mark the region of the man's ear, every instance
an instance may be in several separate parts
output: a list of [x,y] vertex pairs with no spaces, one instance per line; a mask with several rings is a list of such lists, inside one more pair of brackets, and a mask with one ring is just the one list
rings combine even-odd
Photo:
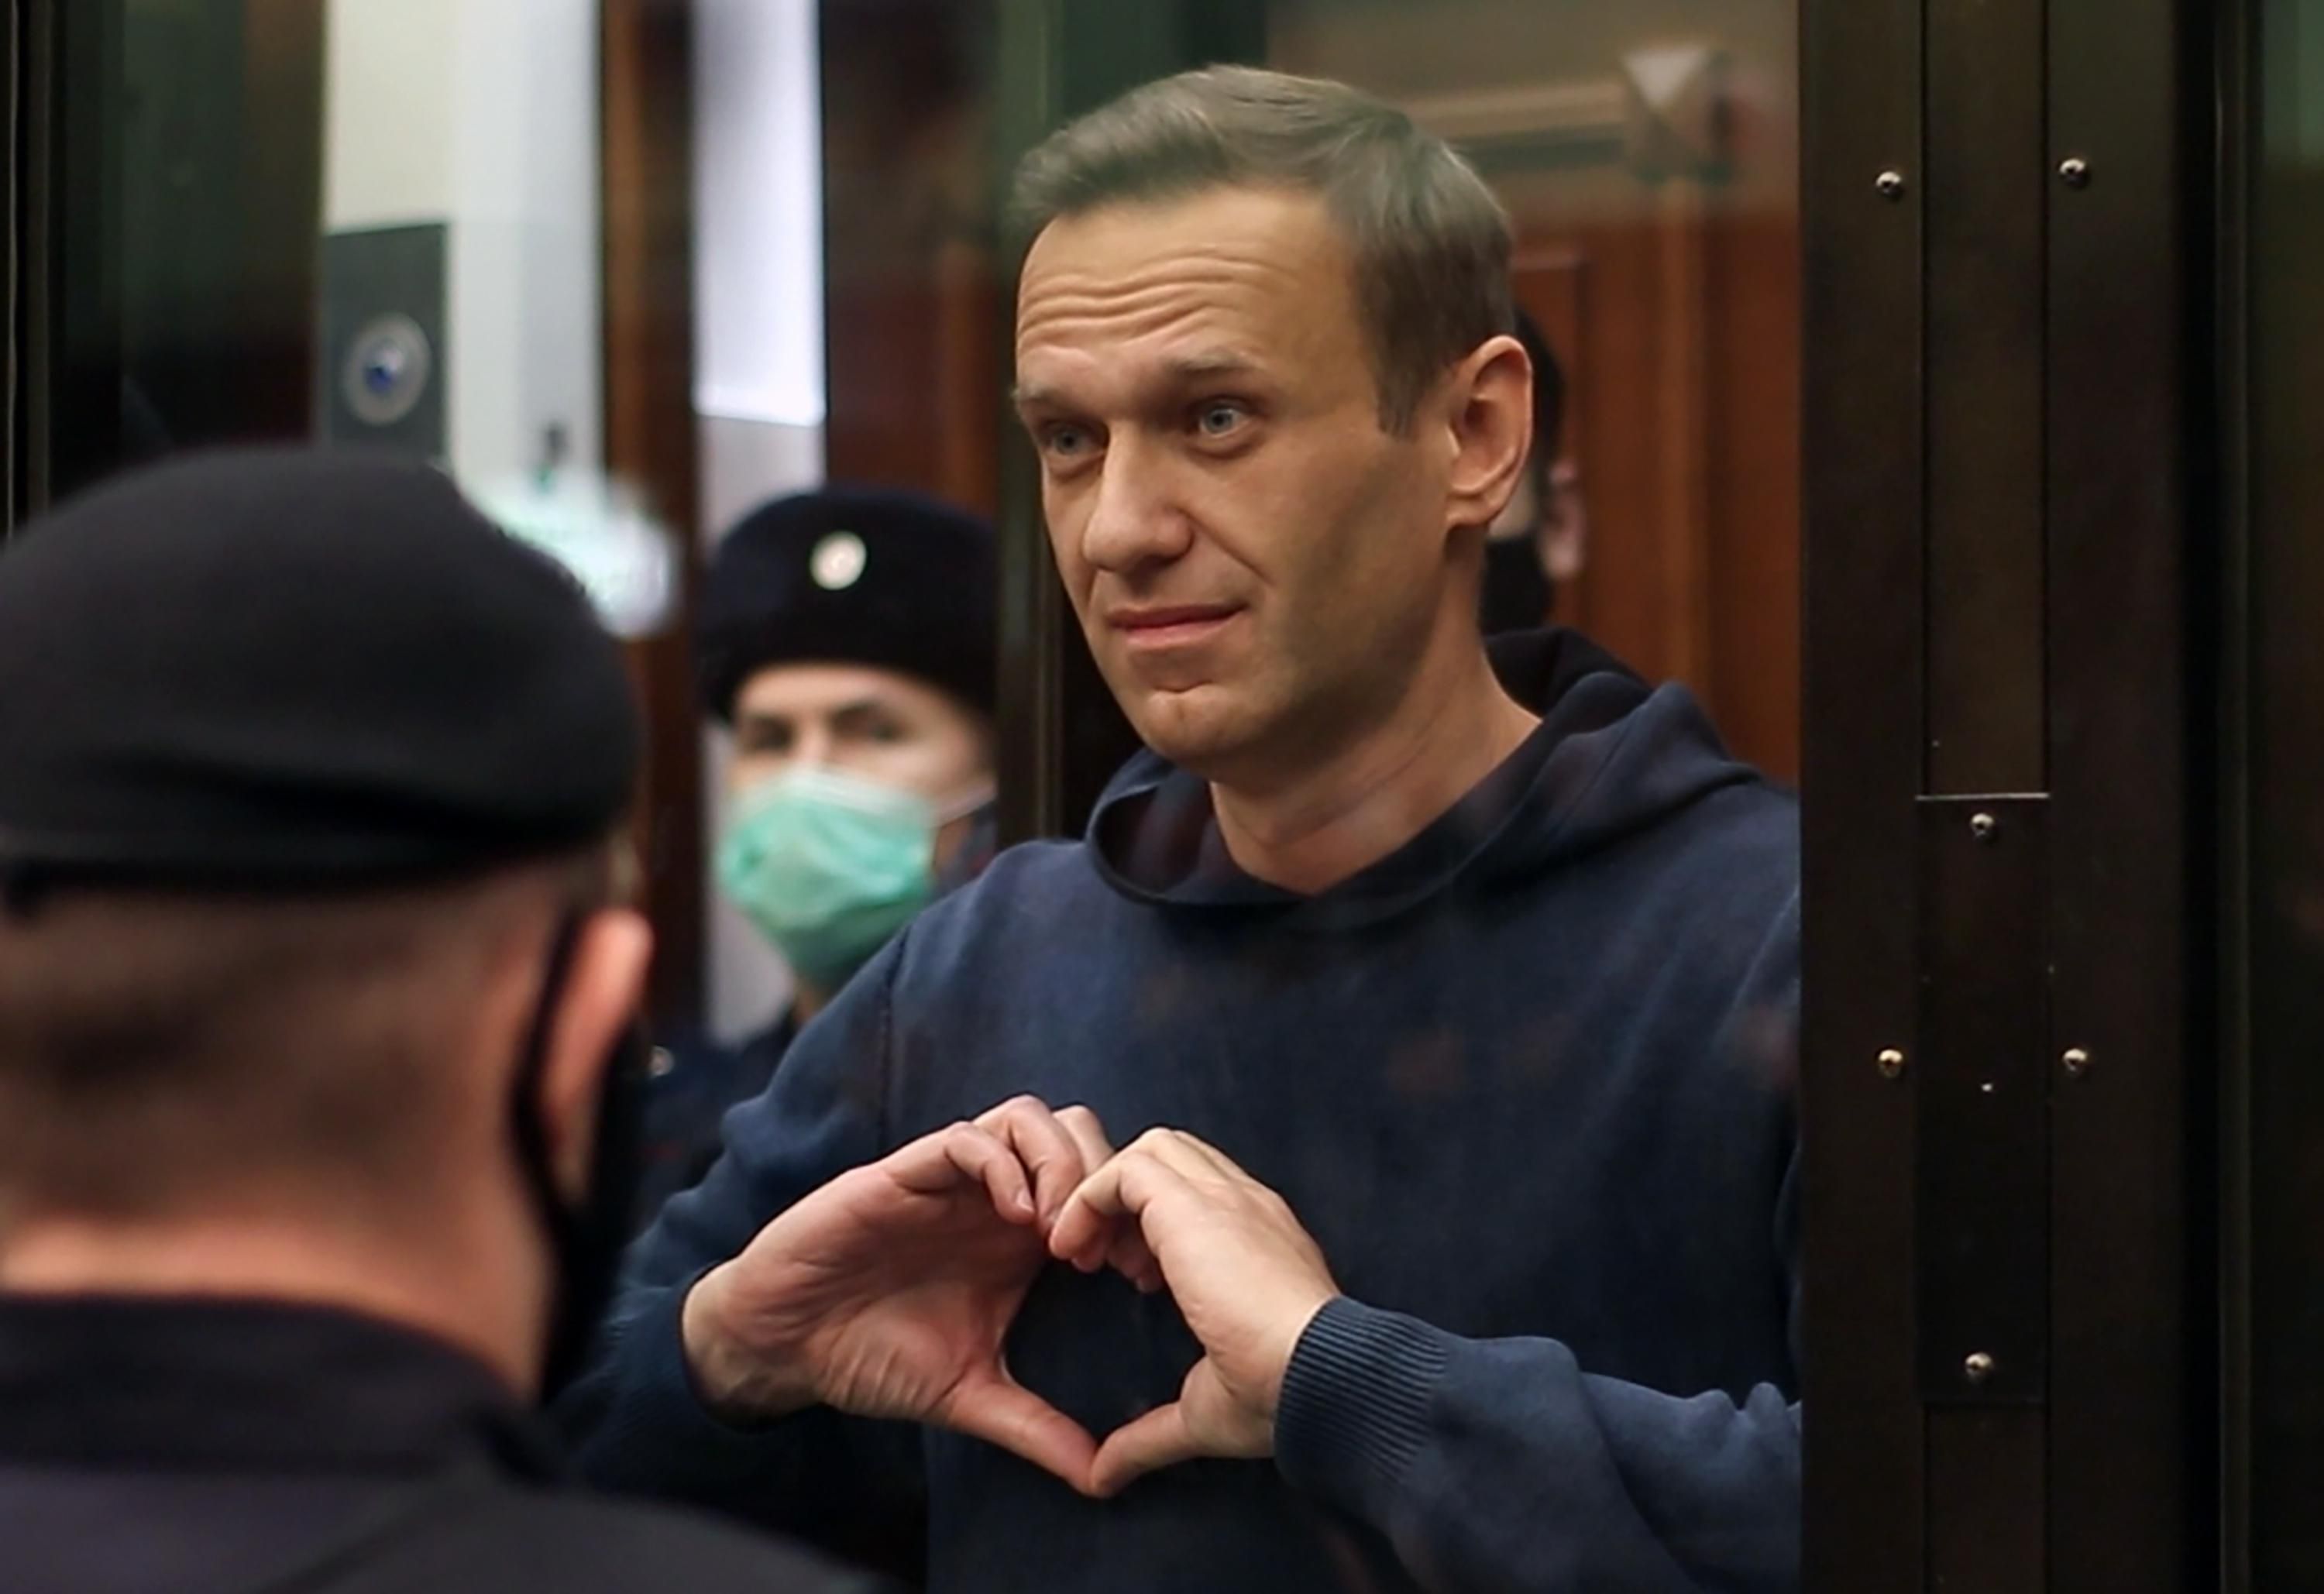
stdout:
[[1487,340],[1455,366],[1447,380],[1446,394],[1452,458],[1447,483],[1446,528],[1489,525],[1500,513],[1517,488],[1532,439],[1532,369],[1522,345],[1513,336],[1498,336]]
[[540,1074],[539,1105],[548,1133],[550,1166],[560,1192],[577,1198],[588,1181],[604,1072],[615,1053],[617,1041],[641,1011],[653,944],[652,931],[643,917],[624,908],[594,912],[578,926]]

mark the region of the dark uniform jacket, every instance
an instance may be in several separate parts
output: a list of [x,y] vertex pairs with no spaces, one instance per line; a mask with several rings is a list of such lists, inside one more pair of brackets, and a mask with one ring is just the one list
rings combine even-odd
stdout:
[[559,1485],[557,1461],[541,1432],[483,1366],[431,1340],[351,1315],[273,1304],[0,1297],[0,1590],[12,1594],[456,1594],[463,1590],[594,1594],[668,1589],[868,1594],[876,1585],[778,1544],[671,1511],[591,1497]]
[[788,1008],[771,1025],[734,1046],[723,1046],[706,1035],[690,1032],[671,1038],[655,1055],[645,1100],[640,1178],[632,1214],[632,1232],[643,1232],[669,1198],[696,1185],[716,1160],[721,1146],[721,1125],[727,1110],[763,1092],[799,1027]]

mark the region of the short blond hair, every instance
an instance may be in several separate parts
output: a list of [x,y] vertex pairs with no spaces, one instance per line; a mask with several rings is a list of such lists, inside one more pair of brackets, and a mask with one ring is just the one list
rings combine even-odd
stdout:
[[1343,84],[1241,67],[1212,67],[1146,84],[1056,132],[1026,156],[1017,173],[1009,212],[1015,242],[1025,246],[1052,222],[1114,204],[1173,199],[1220,187],[1278,187],[1321,196],[1349,246],[1362,326],[1379,391],[1381,424],[1394,433],[1408,430],[1422,400],[1449,367],[1489,337],[1513,329],[1509,229],[1505,213],[1483,179],[1443,141],[1419,129],[1405,113]]

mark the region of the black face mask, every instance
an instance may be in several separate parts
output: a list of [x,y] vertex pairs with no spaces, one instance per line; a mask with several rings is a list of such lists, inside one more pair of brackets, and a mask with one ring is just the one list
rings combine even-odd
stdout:
[[1554,585],[1543,569],[1535,535],[1530,530],[1518,535],[1487,541],[1480,599],[1480,627],[1486,635],[1545,627],[1554,597]]
[[545,1343],[541,1397],[545,1403],[577,1374],[611,1302],[642,1168],[640,1144],[650,1046],[641,1023],[631,1026],[617,1043],[604,1074],[588,1184],[576,1201],[559,1192],[550,1163],[540,1092],[551,1025],[567,984],[583,916],[567,915],[552,943],[540,994],[516,1078],[513,1117],[518,1157],[552,1248],[556,1268],[556,1297]]

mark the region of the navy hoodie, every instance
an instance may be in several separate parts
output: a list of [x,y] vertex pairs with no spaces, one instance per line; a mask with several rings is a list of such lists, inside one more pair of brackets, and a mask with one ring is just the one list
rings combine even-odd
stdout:
[[[1204,782],[1148,754],[1116,779],[1083,843],[1021,846],[908,927],[799,1038],[767,1092],[730,1114],[720,1163],[640,1241],[600,1359],[565,1402],[586,1471],[602,1485],[691,1498],[851,1550],[924,1541],[928,1587],[940,1591],[1785,1590],[1798,1582],[1794,1074],[1798,944],[1796,805],[1729,756],[1683,688],[1649,688],[1578,636],[1550,631],[1496,640],[1500,678],[1544,723],[1498,770],[1402,849],[1329,891],[1299,898],[1241,874],[1224,852]],[[1344,1292],[1305,1331],[1286,1379],[1272,1461],[1200,1461],[1150,1475],[1102,1503],[976,1440],[811,1411],[747,1433],[712,1419],[691,1393],[677,1327],[684,1290],[800,1195],[919,1135],[1020,1092],[1093,1108],[1118,1145],[1158,1124],[1201,1135],[1282,1195],[1317,1239]],[[1097,1435],[1175,1396],[1199,1351],[1169,1297],[1056,1266],[1034,1285],[1007,1347],[1013,1374]]]

